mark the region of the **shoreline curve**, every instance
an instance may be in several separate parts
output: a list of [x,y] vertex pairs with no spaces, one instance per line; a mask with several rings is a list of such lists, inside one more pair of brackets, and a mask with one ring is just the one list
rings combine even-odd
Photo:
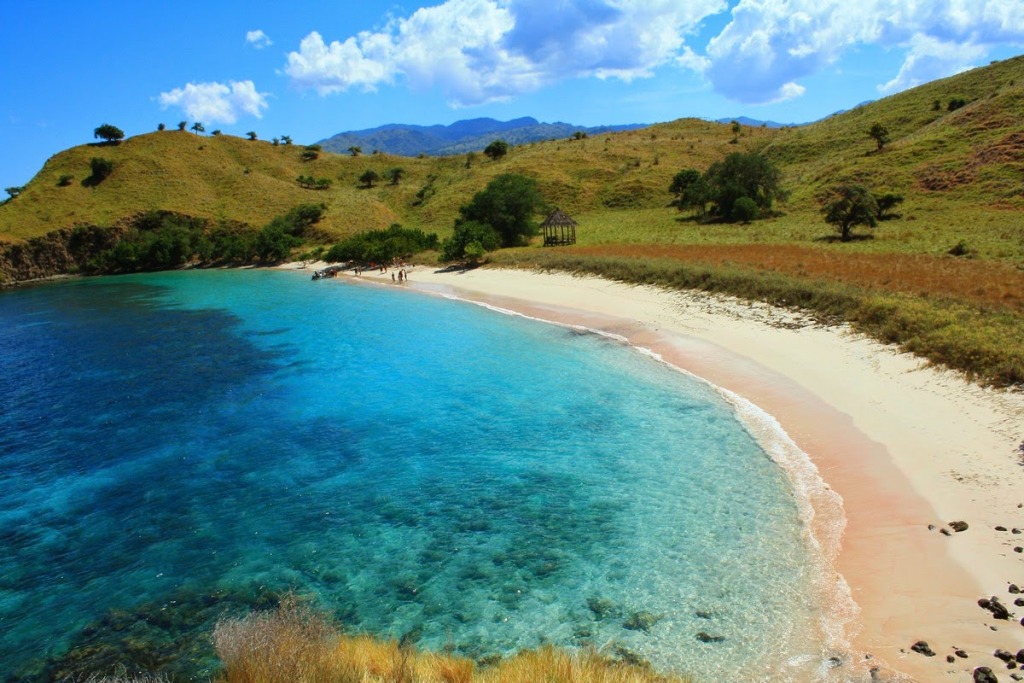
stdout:
[[[828,489],[841,498],[847,523],[836,548],[823,548],[860,611],[848,632],[854,664],[893,679],[928,681],[961,680],[979,666],[1005,671],[994,651],[1024,649],[1024,629],[1013,621],[997,621],[976,603],[980,597],[997,596],[1006,603],[1008,584],[1024,579],[1023,537],[1011,531],[1024,526],[1024,490],[1019,486],[1024,430],[1024,394],[978,387],[953,372],[927,366],[924,361],[852,332],[847,326],[821,326],[800,313],[718,295],[618,283],[591,276],[487,268],[447,273],[421,266],[410,269],[409,288],[482,303],[544,321],[582,327],[613,336],[746,401],[771,417],[808,457]],[[938,656],[928,657],[911,651],[912,644],[926,640]],[[365,272],[359,279],[389,285],[388,276]],[[950,531],[949,522],[963,520],[970,526],[963,532]],[[952,657],[960,649],[970,657]]]

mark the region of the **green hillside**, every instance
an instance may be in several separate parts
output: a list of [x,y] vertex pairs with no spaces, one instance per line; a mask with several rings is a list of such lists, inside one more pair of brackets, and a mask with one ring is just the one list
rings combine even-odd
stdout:
[[[831,318],[847,320],[877,337],[996,383],[1024,383],[1024,57],[1017,57],[925,85],[806,126],[782,129],[728,125],[687,118],[632,131],[520,145],[496,162],[481,154],[428,158],[320,153],[316,160],[303,161],[304,147],[178,131],[152,132],[115,144],[87,144],[54,155],[18,197],[0,205],[0,242],[19,242],[72,226],[112,226],[142,212],[159,210],[258,228],[300,203],[321,202],[328,208],[317,230],[327,244],[355,233],[399,223],[447,237],[460,207],[499,173],[521,173],[535,178],[548,205],[567,211],[579,222],[577,246],[551,249],[534,246],[491,254],[494,262],[588,271],[628,280],[717,290],[787,305],[799,304]],[[734,151],[759,151],[779,166],[787,196],[773,217],[742,225],[707,222],[669,207],[669,186],[676,172],[690,167],[700,171]],[[858,239],[838,243],[834,229],[823,221],[816,198],[824,188],[852,180],[877,194],[891,192],[904,196],[898,218],[880,223],[876,230],[858,229]],[[404,170],[400,183],[362,187],[359,178],[367,169],[383,174],[396,166]],[[112,160],[114,172],[100,183],[90,182],[90,158]],[[299,175],[331,180],[329,190],[304,189],[295,181]],[[867,132],[876,123],[887,128],[890,138],[880,149]]]

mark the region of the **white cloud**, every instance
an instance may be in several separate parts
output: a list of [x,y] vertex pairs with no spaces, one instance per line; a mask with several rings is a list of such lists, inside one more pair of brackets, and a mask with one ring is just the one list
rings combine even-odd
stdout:
[[773,102],[799,95],[797,81],[830,66],[854,46],[870,44],[903,51],[906,59],[893,79],[879,87],[884,92],[891,92],[961,71],[983,60],[995,44],[1008,43],[1024,44],[1024,2],[1018,0],[796,0],[740,0],[732,10],[732,21],[706,46],[709,65],[705,72],[715,89],[734,100],[750,103]]
[[268,106],[266,93],[258,93],[252,80],[238,82],[234,81],[224,84],[215,82],[211,83],[188,84],[184,86],[159,95],[158,100],[162,107],[177,106],[191,119],[212,124],[218,123],[233,124],[243,115],[250,115],[259,118]]
[[694,54],[685,44],[685,37],[696,30],[702,20],[727,8],[726,0],[699,0],[683,3],[673,0],[448,0],[442,4],[419,9],[408,17],[393,19],[381,32],[366,32],[327,45],[318,32],[310,33],[289,56],[285,71],[296,86],[314,89],[323,95],[359,86],[370,91],[379,85],[393,83],[400,77],[408,87],[419,89],[438,88],[455,105],[471,105],[507,98],[567,79],[583,77],[615,78],[627,81],[650,76],[657,67],[678,62],[693,63]]
[[[886,93],[953,73],[983,61],[996,44],[1024,44],[1024,0],[714,0],[445,0],[440,4],[420,8],[407,17],[393,17],[385,27],[327,42],[318,32],[309,33],[288,56],[285,71],[294,85],[327,95],[357,87],[370,92],[383,85],[401,84],[412,89],[437,89],[456,107],[507,99],[573,78],[611,78],[626,81],[652,76],[656,70],[669,66],[702,74],[717,92],[744,103],[770,103],[801,97],[806,91],[800,80],[834,65],[850,51],[864,45],[880,46],[904,59],[879,87]],[[704,22],[716,16],[728,20],[723,29],[705,45],[694,44]]]
[[257,49],[262,49],[273,44],[270,38],[261,30],[257,29],[257,30],[248,31],[246,34],[246,42],[248,43]]

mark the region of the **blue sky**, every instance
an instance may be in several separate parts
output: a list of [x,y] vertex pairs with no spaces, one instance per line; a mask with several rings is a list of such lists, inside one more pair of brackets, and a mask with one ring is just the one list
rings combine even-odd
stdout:
[[304,145],[340,132],[392,123],[441,124],[483,116],[504,120],[522,116],[585,125],[662,122],[690,116],[712,119],[743,116],[786,123],[806,122],[925,82],[1024,52],[1024,0],[541,0],[435,0],[431,3],[303,0],[287,3],[233,0],[199,4],[107,1],[36,1],[6,7],[0,22],[0,188],[26,184],[51,154],[92,141],[95,127],[109,122],[133,136],[186,120],[239,136],[255,130],[262,140],[287,134]]

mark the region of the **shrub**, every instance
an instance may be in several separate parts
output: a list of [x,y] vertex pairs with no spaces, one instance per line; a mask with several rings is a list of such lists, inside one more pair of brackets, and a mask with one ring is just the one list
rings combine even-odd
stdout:
[[327,261],[384,262],[392,261],[396,258],[404,258],[423,251],[437,249],[439,244],[436,233],[426,233],[419,229],[407,229],[396,223],[385,230],[371,230],[351,237],[331,248],[326,255]]
[[759,209],[756,203],[753,199],[744,196],[737,199],[733,207],[733,219],[744,223],[748,223],[753,220],[758,216]]
[[90,160],[91,176],[90,180],[95,184],[101,182],[108,177],[112,173],[114,166],[113,161],[98,157],[94,157]]
[[483,151],[484,154],[496,162],[507,154],[509,150],[509,144],[503,140],[498,139],[491,142]]

